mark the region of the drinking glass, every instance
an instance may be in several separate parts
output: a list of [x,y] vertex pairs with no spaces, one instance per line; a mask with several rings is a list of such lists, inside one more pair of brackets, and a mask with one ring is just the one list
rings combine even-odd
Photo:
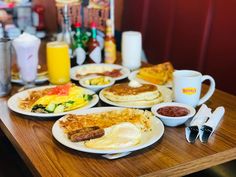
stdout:
[[12,43],[15,49],[16,54],[17,62],[20,72],[20,77],[24,84],[24,88],[30,88],[35,86],[35,82],[37,75],[38,57],[38,53],[41,41],[36,37],[32,35],[27,33],[24,33],[18,37],[15,39],[14,39]]
[[47,64],[49,79],[50,83],[56,85],[65,84],[69,82],[70,82],[70,65],[69,48],[68,44],[64,42],[60,42],[56,41],[57,42],[51,42],[47,43]]
[[141,61],[142,45],[142,36],[140,32],[131,31],[127,31],[122,33],[122,65],[132,70],[138,69],[141,65]]

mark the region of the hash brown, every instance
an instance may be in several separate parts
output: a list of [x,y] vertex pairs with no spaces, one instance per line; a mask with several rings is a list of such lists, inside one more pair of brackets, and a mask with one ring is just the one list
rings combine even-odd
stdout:
[[142,130],[143,131],[149,131],[150,127],[151,127],[150,122],[150,121],[153,116],[153,115],[150,111],[126,108],[125,109],[109,111],[99,113],[80,115],[75,115],[71,114],[64,116],[64,119],[59,122],[61,127],[62,128],[63,128],[65,133],[68,134],[76,130],[85,128],[90,127],[97,126],[101,128],[107,128],[113,125],[120,124],[118,123],[124,122],[128,122],[132,123]]

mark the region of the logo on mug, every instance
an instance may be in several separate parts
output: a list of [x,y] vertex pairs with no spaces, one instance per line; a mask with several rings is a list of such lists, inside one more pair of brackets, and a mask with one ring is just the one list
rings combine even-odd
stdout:
[[184,88],[182,89],[182,93],[188,95],[192,95],[196,93],[196,88],[190,87],[186,88]]

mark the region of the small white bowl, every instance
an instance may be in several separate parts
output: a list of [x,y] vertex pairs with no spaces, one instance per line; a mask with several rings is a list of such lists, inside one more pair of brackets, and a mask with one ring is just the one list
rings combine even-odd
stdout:
[[[162,103],[155,105],[151,108],[152,113],[157,117],[160,118],[163,123],[167,126],[173,127],[178,126],[185,123],[187,120],[195,115],[196,111],[193,107],[185,104],[173,102],[170,102],[166,103]],[[160,108],[166,107],[167,106],[174,106],[186,108],[189,112],[188,114],[184,116],[174,117],[166,116],[162,115],[157,112]]]
[[[80,85],[84,87],[94,91],[97,92],[104,88],[108,87],[114,84],[115,82],[115,81],[112,77],[104,76],[89,76],[85,77],[79,80]],[[103,77],[107,78],[110,82],[108,84],[100,85],[92,85],[86,84],[86,81],[91,79],[100,78],[98,77]]]

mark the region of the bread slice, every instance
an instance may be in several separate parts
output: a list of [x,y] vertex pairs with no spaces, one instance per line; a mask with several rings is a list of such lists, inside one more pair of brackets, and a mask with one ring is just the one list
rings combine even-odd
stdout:
[[171,80],[172,80],[172,74],[174,70],[173,66],[170,62],[167,62],[160,64],[152,66],[152,67],[141,68],[137,74],[137,78],[139,78],[143,80],[147,81],[154,84],[162,85]]

